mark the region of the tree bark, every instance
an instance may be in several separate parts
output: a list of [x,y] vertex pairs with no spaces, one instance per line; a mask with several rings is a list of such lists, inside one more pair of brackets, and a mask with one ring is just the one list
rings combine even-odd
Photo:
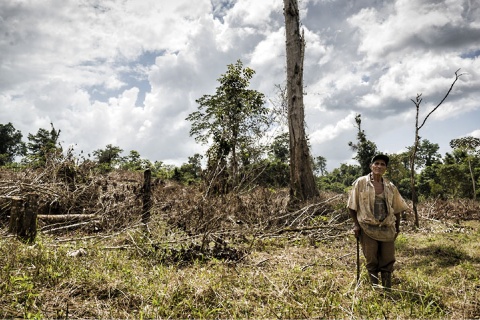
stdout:
[[151,201],[152,196],[151,185],[151,171],[147,169],[147,170],[144,171],[144,182],[142,190],[143,192],[142,198],[143,202],[142,215],[142,222],[145,226],[149,223],[151,213],[150,213],[152,205],[152,199]]
[[35,239],[37,234],[37,208],[36,203],[37,197],[33,195],[28,196],[26,200],[20,197],[13,197],[11,200],[11,209],[9,225],[9,233],[15,234],[19,238],[24,241],[28,243],[32,243]]
[[471,181],[472,181],[473,195],[473,200],[476,201],[476,189],[474,175],[472,168],[471,162],[469,158],[468,160],[468,164],[470,173]]
[[288,114],[290,145],[290,201],[303,201],[314,198],[319,194],[316,186],[312,168],[309,149],[306,138],[304,122],[303,81],[303,64],[305,43],[303,37],[300,33],[300,20],[297,0],[284,0],[284,11],[286,31],[287,82],[287,94]]
[[417,95],[416,102],[415,101],[416,107],[416,115],[415,134],[415,138],[413,147],[412,152],[410,156],[410,179],[412,198],[412,208],[414,213],[415,221],[415,225],[418,229],[419,225],[419,218],[417,206],[418,202],[416,189],[415,172],[415,163],[416,155],[418,148],[420,136],[418,135],[419,131],[418,123],[419,111],[420,105],[422,100],[421,95]]

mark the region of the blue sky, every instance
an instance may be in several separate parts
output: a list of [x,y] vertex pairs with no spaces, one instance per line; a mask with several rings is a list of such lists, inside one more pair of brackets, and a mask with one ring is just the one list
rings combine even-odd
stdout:
[[[184,119],[197,108],[195,100],[206,94],[214,94],[218,78],[238,59],[256,71],[251,86],[266,95],[270,103],[277,98],[276,86],[285,84],[285,46],[283,0],[161,0],[124,1],[104,0],[61,1],[49,0],[9,0],[0,2],[0,124],[10,122],[26,136],[42,128],[49,129],[51,121],[60,131],[64,148],[73,145],[77,152],[90,153],[109,144],[117,145],[126,151],[137,150],[146,159],[180,165],[195,153],[203,153],[205,149],[189,137],[190,124]],[[447,100],[428,120],[419,135],[440,145],[442,154],[450,151],[449,140],[469,135],[480,137],[480,2],[472,0],[301,0],[300,4],[302,25],[307,40],[304,71],[306,123],[314,156],[325,156],[329,171],[343,163],[355,163],[347,142],[356,140],[355,115],[362,114],[362,126],[369,139],[375,142],[380,150],[389,153],[401,152],[414,141],[415,107],[411,100],[422,92],[421,119],[438,103],[451,85],[456,69],[464,73]]]

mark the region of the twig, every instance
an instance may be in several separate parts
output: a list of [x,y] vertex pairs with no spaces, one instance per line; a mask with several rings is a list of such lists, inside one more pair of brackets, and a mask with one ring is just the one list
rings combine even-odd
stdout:
[[43,233],[48,234],[52,233],[56,231],[65,230],[75,228],[80,226],[87,225],[93,223],[98,223],[101,221],[97,220],[93,220],[91,221],[83,222],[70,225],[69,225],[62,227],[51,229],[44,231],[42,231]]

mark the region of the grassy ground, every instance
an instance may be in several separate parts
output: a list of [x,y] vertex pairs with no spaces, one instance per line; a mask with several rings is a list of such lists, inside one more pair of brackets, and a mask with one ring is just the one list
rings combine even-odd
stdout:
[[133,228],[110,234],[84,235],[69,234],[59,237],[40,234],[32,246],[7,235],[3,228],[0,242],[0,318],[270,318],[436,318],[467,319],[480,318],[480,223],[476,221],[461,221],[456,224],[423,219],[419,231],[407,226],[397,240],[397,269],[394,274],[392,292],[386,293],[382,288],[373,288],[368,284],[366,272],[362,267],[361,282],[356,284],[356,243],[347,226],[332,237],[319,240],[296,233],[257,237],[252,236],[230,239],[227,247],[242,255],[239,261],[234,262],[193,253],[192,248],[179,245],[178,239],[187,236],[180,231],[168,228],[159,220],[151,224],[151,237],[145,238],[141,230]]

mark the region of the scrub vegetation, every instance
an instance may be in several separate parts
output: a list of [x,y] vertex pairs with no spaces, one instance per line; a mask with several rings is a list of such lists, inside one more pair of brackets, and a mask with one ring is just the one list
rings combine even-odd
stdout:
[[[424,201],[418,206],[422,225],[416,229],[411,213],[401,223],[402,232],[397,241],[397,269],[394,273],[392,292],[371,287],[363,267],[358,285],[356,279],[356,243],[345,206],[346,193],[323,192],[319,201],[306,204],[299,209],[288,208],[288,189],[257,188],[244,193],[230,193],[213,197],[208,197],[199,185],[187,185],[159,179],[153,182],[153,202],[148,230],[141,223],[141,172],[114,171],[105,176],[91,175],[74,189],[69,190],[66,184],[51,182],[52,171],[21,171],[3,170],[0,184],[1,196],[0,279],[0,318],[304,318],[433,318],[470,319],[480,317],[480,242],[479,203],[472,200]],[[20,190],[25,194],[40,190],[38,232],[34,242],[25,242],[8,233],[9,201],[7,196]],[[79,214],[78,207],[83,214],[94,214],[92,218],[81,223],[70,221],[52,223],[49,219],[53,210],[64,213]]]

